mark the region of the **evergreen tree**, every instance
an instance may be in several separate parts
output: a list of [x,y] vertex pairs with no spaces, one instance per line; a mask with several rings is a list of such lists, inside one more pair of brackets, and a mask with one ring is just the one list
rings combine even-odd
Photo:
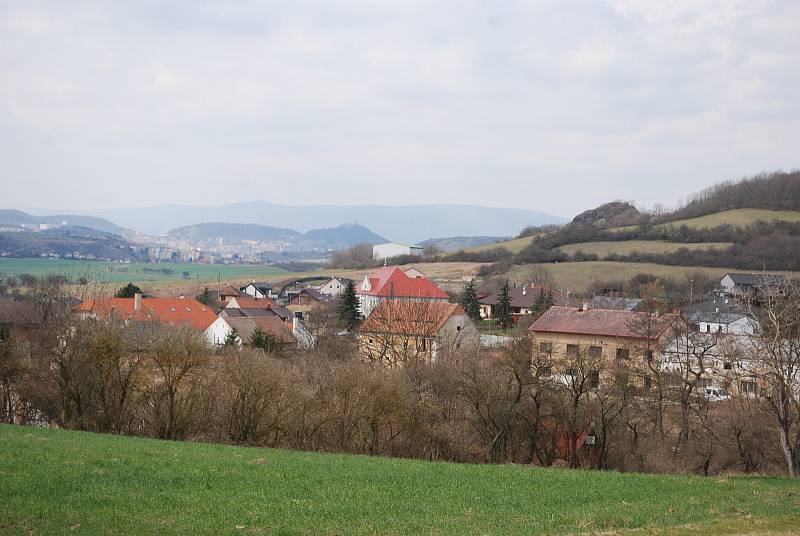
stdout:
[[118,298],[133,298],[136,293],[140,293],[142,292],[140,288],[132,283],[128,283],[127,285],[121,288],[116,292],[115,297]]
[[501,288],[498,298],[498,302],[494,307],[494,315],[502,329],[507,329],[513,326],[513,322],[511,308],[509,283],[507,281]]
[[250,345],[255,348],[259,348],[267,352],[276,352],[280,347],[280,343],[275,336],[260,329],[261,328],[256,328],[252,333],[249,342]]
[[233,327],[229,333],[226,336],[222,344],[223,347],[228,348],[238,346],[239,342],[239,338],[237,330]]
[[353,281],[348,281],[345,286],[338,299],[337,310],[339,320],[348,331],[354,331],[361,319],[361,315],[359,309],[359,300],[355,290],[355,286]]
[[464,290],[460,296],[459,303],[470,318],[474,321],[478,321],[481,319],[480,312],[480,305],[478,301],[476,288],[474,280],[470,280],[465,286]]

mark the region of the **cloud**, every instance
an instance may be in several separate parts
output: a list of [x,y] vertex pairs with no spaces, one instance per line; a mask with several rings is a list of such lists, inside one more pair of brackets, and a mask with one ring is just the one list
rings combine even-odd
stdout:
[[545,209],[565,216],[615,198],[670,204],[713,182],[771,169],[798,167],[798,155],[791,143],[799,123],[800,55],[800,5],[791,1],[700,0],[668,2],[615,0],[607,2],[406,2],[371,4],[359,0],[282,2],[67,3],[42,0],[0,10],[0,177],[8,184],[2,204],[58,206],[149,205],[170,202],[204,204],[258,198],[287,203],[465,203]]

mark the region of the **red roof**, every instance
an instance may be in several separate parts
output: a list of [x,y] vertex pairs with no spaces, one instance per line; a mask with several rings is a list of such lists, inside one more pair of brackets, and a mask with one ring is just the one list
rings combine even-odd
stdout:
[[226,308],[231,308],[231,303],[235,302],[239,308],[252,309],[266,308],[269,309],[279,307],[275,301],[269,298],[254,298],[246,295],[244,296],[235,296],[230,299]]
[[657,339],[680,317],[676,314],[659,315],[648,313],[623,310],[591,309],[585,310],[577,308],[557,307],[552,307],[528,328],[530,332],[548,332],[644,339],[648,338],[648,330],[650,339]]
[[135,298],[109,298],[111,299],[88,300],[78,306],[78,311],[91,312],[101,317],[114,314],[125,320],[131,319],[141,321],[158,321],[172,325],[188,325],[199,330],[205,330],[218,318],[212,309],[207,307],[195,299],[181,298],[141,298],[141,311],[135,311]]
[[[414,298],[449,299],[448,295],[429,279],[422,277],[410,277],[398,267],[383,267],[372,273],[355,287],[358,294],[391,298]],[[369,289],[365,285],[365,281],[369,281]]]
[[396,300],[390,300],[382,303],[375,308],[361,326],[360,331],[367,333],[391,333],[434,337],[445,324],[449,318],[455,315],[467,316],[459,304],[451,303],[427,302]]

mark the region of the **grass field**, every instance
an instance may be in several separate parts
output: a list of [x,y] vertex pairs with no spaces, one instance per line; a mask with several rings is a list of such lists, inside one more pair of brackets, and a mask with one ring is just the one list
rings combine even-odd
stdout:
[[[735,210],[724,211],[700,217],[675,221],[664,225],[676,227],[685,225],[691,228],[710,228],[726,224],[732,225],[736,227],[742,227],[750,225],[759,221],[765,221],[770,222],[774,220],[793,222],[800,222],[800,211],[781,211],[761,209],[733,209]],[[623,230],[635,228],[630,226],[613,229],[611,230]]]
[[613,253],[624,255],[630,254],[634,252],[643,253],[669,253],[682,248],[692,249],[719,249],[727,247],[731,245],[730,243],[678,243],[662,241],[630,240],[632,241],[606,242],[592,242],[571,244],[558,248],[562,251],[571,255],[579,250],[588,254],[596,254],[601,258]]
[[479,466],[162,441],[0,425],[0,532],[7,534],[536,534],[598,533],[611,534],[790,534],[800,526],[800,479],[727,477],[709,478],[545,469],[516,466]]
[[[520,283],[530,283],[533,279],[534,271],[538,269],[546,269],[552,277],[556,287],[574,292],[583,292],[596,280],[627,280],[640,273],[648,273],[659,277],[680,280],[685,278],[694,273],[701,273],[720,279],[728,272],[749,272],[745,270],[728,268],[722,268],[671,266],[646,263],[637,263],[602,261],[582,262],[515,266],[510,274],[512,281]],[[792,277],[800,277],[800,272],[779,272]]]
[[[219,278],[223,281],[230,279],[257,278],[265,279],[287,273],[284,269],[267,266],[235,265],[212,265],[181,263],[135,263],[127,264],[103,261],[86,261],[39,259],[5,259],[0,259],[0,274],[8,275],[26,273],[39,276],[49,273],[62,273],[75,278],[84,276],[91,281],[99,282],[118,283],[132,282],[137,283],[181,281],[185,279],[181,272],[188,272],[190,280],[205,282],[216,282]],[[172,270],[172,273],[162,273],[161,269]]]
[[517,253],[523,249],[532,242],[535,237],[524,237],[496,243],[479,245],[464,250],[468,252],[478,252],[488,250],[499,247],[502,247],[507,249],[513,253]]

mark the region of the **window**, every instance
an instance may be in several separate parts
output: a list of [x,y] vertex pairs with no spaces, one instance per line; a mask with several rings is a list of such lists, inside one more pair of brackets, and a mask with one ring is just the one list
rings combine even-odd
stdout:
[[591,370],[589,373],[587,380],[588,380],[588,384],[590,388],[596,388],[599,384],[599,371],[595,370]]
[[711,332],[711,326],[712,325],[708,324],[706,326],[706,332],[709,333]]
[[423,338],[421,341],[421,348],[424,352],[427,348],[427,340]]
[[552,342],[540,342],[539,347],[539,351],[542,353],[548,354],[548,355],[552,354]]
[[627,360],[630,358],[630,354],[629,349],[625,348],[617,348],[616,353],[617,360],[618,359],[623,360]]
[[741,380],[739,386],[740,392],[744,394],[756,394],[756,382],[753,380]]
[[653,358],[653,351],[651,350],[646,350],[644,353],[644,357],[647,363],[652,362]]
[[579,345],[573,344],[567,344],[566,348],[566,352],[568,357],[578,357],[579,355],[580,350]]
[[646,375],[645,377],[644,375],[643,386],[645,391],[647,391],[651,390],[652,386],[652,379],[650,375]]
[[593,359],[598,359],[602,358],[602,347],[598,346],[590,346],[589,349],[589,357]]
[[731,370],[732,368],[732,363],[728,361],[727,361],[723,363],[723,366],[725,370]]
[[457,331],[461,331],[461,327],[459,324],[456,328]]

